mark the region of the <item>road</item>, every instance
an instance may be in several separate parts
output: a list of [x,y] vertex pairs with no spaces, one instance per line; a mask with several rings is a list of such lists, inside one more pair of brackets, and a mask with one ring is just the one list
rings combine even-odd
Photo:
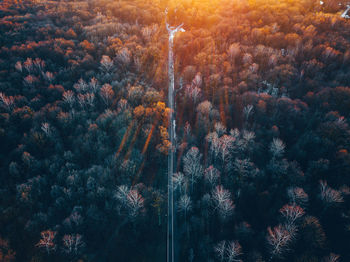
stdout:
[[177,27],[170,27],[166,22],[166,27],[168,31],[169,35],[169,40],[168,75],[169,80],[168,97],[168,106],[170,109],[170,113],[168,130],[169,134],[169,139],[171,143],[171,147],[168,154],[168,208],[167,243],[167,262],[174,262],[176,258],[175,254],[174,231],[174,198],[173,181],[172,179],[174,171],[174,161],[176,148],[175,137],[175,87],[174,64],[174,56],[173,51],[174,39],[174,35],[178,32],[185,32],[181,25]]

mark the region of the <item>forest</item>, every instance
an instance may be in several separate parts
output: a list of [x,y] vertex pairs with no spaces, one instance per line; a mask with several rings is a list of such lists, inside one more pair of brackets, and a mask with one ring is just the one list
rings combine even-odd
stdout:
[[[348,3],[343,0],[42,0],[1,0],[0,9],[0,262],[164,262],[167,254],[168,158],[169,150],[175,150],[175,171],[172,175],[175,203],[175,240],[176,262],[350,262],[350,17],[343,15]],[[175,35],[174,44],[176,143],[169,141],[168,72],[168,36],[166,21],[175,26],[183,23],[184,31]]]

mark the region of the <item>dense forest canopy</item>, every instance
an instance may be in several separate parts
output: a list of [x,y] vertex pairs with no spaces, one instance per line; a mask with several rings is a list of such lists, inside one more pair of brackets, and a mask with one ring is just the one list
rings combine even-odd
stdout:
[[[3,0],[0,7],[0,261],[28,261],[32,262],[61,261],[166,261],[167,188],[167,156],[170,148],[176,148],[176,172],[173,176],[176,202],[176,249],[178,261],[262,262],[279,261],[304,262],[350,262],[350,19],[340,16],[347,8],[347,1],[337,0],[91,0],[83,1]],[[176,143],[170,143],[168,131],[170,110],[167,106],[168,78],[168,35],[165,25],[166,19],[172,25],[182,24],[186,31],[175,36],[176,124]]]

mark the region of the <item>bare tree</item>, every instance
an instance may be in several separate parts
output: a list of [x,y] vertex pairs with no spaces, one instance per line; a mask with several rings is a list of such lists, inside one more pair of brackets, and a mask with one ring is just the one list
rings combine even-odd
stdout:
[[278,138],[274,138],[270,145],[270,152],[271,152],[274,159],[279,157],[283,156],[285,149],[285,145],[282,140],[281,140]]
[[92,93],[89,93],[85,94],[78,94],[78,102],[80,106],[82,109],[86,108],[90,108],[94,107],[95,95]]
[[197,147],[192,147],[186,154],[183,158],[183,170],[185,174],[189,177],[191,185],[191,191],[193,191],[193,186],[197,179],[202,176],[203,170],[203,168],[200,162],[202,157],[202,155]]
[[88,85],[81,77],[78,82],[79,83],[74,84],[74,86],[75,90],[79,93],[85,93],[88,89]]
[[236,127],[235,129],[231,129],[230,132],[230,136],[231,136],[236,139],[238,139],[239,135],[240,137],[240,132]]
[[291,187],[287,189],[287,194],[291,203],[294,205],[299,205],[304,208],[307,206],[309,198],[307,194],[302,188],[298,187]]
[[113,62],[109,56],[103,55],[100,61],[100,68],[103,72],[108,73],[110,73],[114,65]]
[[180,172],[178,172],[174,174],[172,179],[173,179],[174,190],[180,189],[179,190],[181,195],[183,191],[184,193],[185,191],[188,183],[186,177]]
[[144,38],[148,41],[150,41],[152,37],[159,29],[157,24],[154,24],[150,26],[143,27],[141,31]]
[[240,244],[236,241],[232,241],[230,242],[229,242],[226,248],[226,252],[227,260],[229,262],[239,262],[242,260],[238,258],[242,253],[241,252],[241,248]]
[[188,212],[192,210],[192,203],[191,198],[187,195],[186,194],[181,196],[177,203],[177,207],[178,211],[179,212],[184,214],[185,220],[186,222],[187,214]]
[[224,164],[226,160],[228,160],[232,150],[234,147],[235,138],[229,135],[222,135],[219,140],[221,159]]
[[33,60],[31,58],[27,58],[27,59],[23,64],[24,68],[26,69],[29,74],[31,74],[33,71],[34,66],[33,65]]
[[73,210],[73,211],[70,216],[66,218],[63,222],[63,224],[67,227],[73,229],[71,228],[77,227],[81,225],[83,221],[83,217],[79,214],[79,212]]
[[11,96],[6,96],[4,93],[0,92],[0,105],[9,111],[11,111],[14,107],[14,98]]
[[33,62],[34,67],[35,67],[37,72],[42,73],[43,69],[44,71],[45,66],[45,62],[39,58],[35,58],[35,60]]
[[293,234],[285,227],[281,225],[278,225],[272,229],[268,226],[268,232],[267,241],[271,248],[271,258],[274,257],[281,257],[288,249],[291,242],[293,238]]
[[192,81],[192,86],[200,88],[200,87],[202,84],[202,76],[200,72],[198,72],[195,76],[193,80]]
[[212,103],[206,100],[206,101],[201,102],[197,107],[197,112],[204,116],[209,117],[211,113],[213,108]]
[[255,133],[251,131],[244,130],[242,136],[244,143],[244,147],[248,147],[252,142],[254,142],[255,137]]
[[342,203],[344,200],[340,192],[328,186],[327,181],[322,181],[321,179],[320,184],[320,197],[323,202],[327,205],[334,205],[338,203]]
[[213,166],[212,165],[205,169],[204,174],[205,181],[212,187],[214,187],[217,183],[220,177],[220,171]]
[[118,112],[126,110],[128,107],[128,103],[126,99],[120,99],[118,103]]
[[125,204],[126,205],[128,200],[127,199],[129,190],[130,190],[128,186],[124,185],[119,185],[121,186],[118,186],[116,193],[114,195],[115,198],[123,204]]
[[305,213],[305,211],[300,207],[296,205],[289,205],[287,204],[280,209],[280,213],[286,218],[287,222],[287,224],[294,224],[296,220],[297,220],[302,217]]
[[246,106],[245,106],[243,110],[243,114],[246,122],[247,121],[248,121],[250,115],[252,114],[253,110],[253,105],[248,105]]
[[259,169],[255,167],[254,163],[247,159],[239,160],[241,159],[236,158],[233,163],[233,169],[239,176],[238,178],[241,180],[248,177],[254,177],[259,171]]
[[225,220],[232,215],[234,210],[235,206],[230,198],[231,198],[231,195],[229,191],[225,189],[220,185],[219,185],[212,191],[211,198],[214,205],[214,209],[217,210],[219,215],[222,220]]
[[66,91],[63,94],[63,101],[67,104],[72,108],[74,105],[75,101],[75,97],[74,93],[70,90]]
[[136,189],[133,189],[129,191],[127,198],[127,204],[129,215],[131,218],[135,218],[139,215],[144,211],[144,200],[142,196],[140,195]]
[[17,61],[15,65],[15,69],[20,72],[22,73],[23,69],[21,61]]
[[50,83],[52,83],[53,79],[54,81],[54,77],[53,73],[52,73],[48,71],[47,71],[44,73],[43,71],[42,75],[45,80]]
[[215,124],[215,130],[219,137],[220,137],[224,134],[226,133],[226,127],[220,122],[216,123]]
[[188,98],[192,99],[195,104],[199,101],[201,94],[201,89],[197,86],[190,85],[186,85],[185,94]]
[[238,56],[241,52],[240,44],[238,43],[234,43],[230,45],[227,54],[228,52],[229,57],[230,57],[232,62],[234,62],[235,58],[238,57]]
[[63,239],[63,251],[68,254],[71,254],[78,255],[85,246],[85,244],[83,240],[82,241],[82,236],[79,234],[71,234],[67,235],[64,235],[62,241]]
[[109,84],[104,84],[100,90],[100,95],[102,99],[106,106],[109,106],[111,103],[114,96],[114,92],[111,85]]
[[52,135],[52,131],[49,123],[45,122],[46,123],[42,123],[41,129],[45,134],[48,138],[49,137]]
[[211,132],[213,133],[209,133],[206,137],[206,139],[210,145],[210,151],[211,153],[214,157],[215,158],[219,155],[220,151],[220,140],[217,133],[215,132]]
[[236,241],[232,241],[228,242],[224,240],[214,246],[214,250],[216,255],[220,261],[221,262],[225,261],[230,262],[240,262],[239,256],[242,255],[241,248],[240,244]]
[[116,56],[117,60],[118,61],[125,66],[128,66],[130,64],[131,60],[131,55],[130,51],[126,48],[122,48],[117,54]]
[[99,91],[99,87],[98,80],[94,77],[93,76],[90,80],[89,84],[88,85],[89,92],[94,94],[97,93],[98,89]]
[[226,242],[225,240],[218,243],[218,244],[214,246],[214,250],[217,257],[219,258],[220,262],[223,262],[225,258],[226,250]]
[[340,257],[340,256],[333,253],[331,253],[331,254],[323,259],[324,262],[338,262]]
[[57,233],[57,232],[49,230],[48,230],[41,232],[41,237],[40,241],[35,245],[48,253],[49,255],[52,251],[56,250],[56,245],[54,242],[55,237]]
[[28,87],[33,87],[35,82],[37,82],[38,79],[34,76],[32,75],[28,75],[24,78],[23,83],[24,85]]
[[184,127],[184,132],[186,136],[190,136],[191,134],[191,126],[187,121]]

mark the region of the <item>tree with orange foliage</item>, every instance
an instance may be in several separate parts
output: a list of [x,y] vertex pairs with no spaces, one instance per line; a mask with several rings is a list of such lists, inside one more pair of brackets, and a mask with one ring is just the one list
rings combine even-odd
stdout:
[[39,242],[35,245],[41,249],[43,249],[46,253],[50,254],[52,252],[56,250],[55,235],[56,237],[57,232],[49,230],[47,230],[41,232],[41,238]]

